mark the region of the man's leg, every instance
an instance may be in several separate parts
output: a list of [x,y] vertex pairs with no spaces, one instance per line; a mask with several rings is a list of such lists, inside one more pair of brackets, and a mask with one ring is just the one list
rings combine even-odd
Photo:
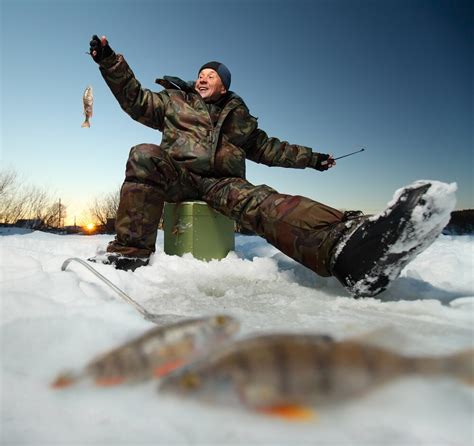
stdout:
[[369,218],[357,212],[342,213],[334,209],[303,197],[283,195],[266,186],[253,186],[244,180],[227,178],[223,179],[203,179],[201,184],[203,197],[211,206],[240,222],[244,228],[253,230],[289,256],[323,276],[334,275],[353,296],[360,297],[375,296],[384,290],[396,279],[407,264],[435,240],[449,221],[450,214],[455,205],[455,186],[439,182],[419,181],[397,191],[385,211]]
[[354,224],[356,220],[347,220],[344,213],[325,205],[301,196],[293,196],[281,194],[266,185],[254,186],[244,179],[236,178],[212,179],[204,177],[201,181],[201,189],[202,199],[215,209],[240,223],[246,229],[251,230],[261,236],[284,253],[322,276],[330,276],[332,255],[338,241]]
[[148,258],[155,250],[155,245],[158,225],[161,217],[163,206],[163,200],[154,187],[150,185],[125,181],[121,189],[119,207],[117,213],[115,229],[116,229],[116,237],[114,241],[110,242],[107,248],[107,252],[116,252],[129,257],[133,257]]
[[180,199],[181,192],[189,179],[184,178],[186,172],[176,166],[166,152],[156,145],[150,144],[141,144],[131,149],[126,168],[126,177],[121,190],[120,200],[116,222],[116,239],[109,244],[107,251],[111,253],[117,253],[129,257],[148,258],[155,250],[157,231],[165,200],[175,201]]

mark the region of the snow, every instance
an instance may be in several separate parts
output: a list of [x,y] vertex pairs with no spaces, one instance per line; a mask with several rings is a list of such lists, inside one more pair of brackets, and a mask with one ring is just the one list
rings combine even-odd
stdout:
[[[360,398],[332,407],[320,407],[318,421],[299,423],[158,395],[156,382],[110,388],[97,388],[85,383],[60,391],[50,389],[49,384],[63,369],[80,368],[94,356],[135,336],[154,326],[80,264],[72,263],[62,272],[61,264],[69,257],[86,258],[103,249],[112,236],[59,235],[2,229],[0,237],[1,329],[1,443],[39,445],[68,444],[241,445],[338,444],[377,445],[464,445],[473,444],[474,393],[471,387],[451,379],[403,378]],[[250,333],[279,331],[324,333],[339,339],[375,332],[378,343],[406,354],[434,356],[448,354],[473,347],[473,317],[474,303],[473,270],[474,237],[443,235],[406,267],[390,289],[375,298],[354,300],[335,279],[319,277],[282,254],[259,237],[236,236],[236,250],[221,261],[201,262],[186,254],[183,258],[163,254],[163,236],[161,231],[151,265],[132,272],[117,271],[109,266],[95,265],[97,270],[152,313],[191,317],[221,313],[233,315],[242,322],[241,337]]]
[[[451,213],[454,209],[456,203],[455,192],[457,188],[456,183],[448,184],[431,180],[427,181],[418,181],[407,187],[415,187],[430,183],[430,188],[423,196],[423,203],[418,205],[414,208],[411,216],[412,230],[416,235],[416,237],[410,234],[411,239],[405,239],[398,243],[397,246],[392,246],[389,252],[394,253],[403,252],[416,247],[419,239],[425,239],[429,245],[432,239],[449,223]],[[402,188],[395,193],[396,196],[407,188]]]

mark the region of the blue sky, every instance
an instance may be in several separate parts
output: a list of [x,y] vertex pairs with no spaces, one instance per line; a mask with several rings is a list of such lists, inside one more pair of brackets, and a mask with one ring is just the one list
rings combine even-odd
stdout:
[[[244,98],[251,111],[267,134],[337,156],[366,146],[366,152],[340,161],[330,172],[271,168],[248,162],[248,180],[255,184],[268,184],[283,193],[300,194],[341,209],[362,209],[370,213],[383,209],[396,189],[419,178],[458,182],[458,208],[474,208],[473,168],[472,103],[473,10],[471,1],[369,0],[242,0],[199,1],[171,0],[101,1],[1,0],[2,167],[15,168],[27,182],[50,189],[68,205],[68,219],[77,218],[93,199],[118,188],[122,182],[129,149],[140,142],[160,143],[161,134],[132,120],[119,107],[89,56],[85,54],[92,34],[106,35],[114,51],[123,53],[143,87],[160,90],[153,80],[166,74],[194,80],[200,66],[211,59],[224,62],[232,73],[231,89]],[[91,129],[82,129],[82,93],[89,83],[95,90],[94,116]]]

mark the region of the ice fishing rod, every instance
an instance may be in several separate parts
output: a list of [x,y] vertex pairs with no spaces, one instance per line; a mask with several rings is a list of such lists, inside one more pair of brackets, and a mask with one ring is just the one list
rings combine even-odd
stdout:
[[336,160],[350,156],[361,152],[365,151],[365,148],[360,148],[362,149],[343,155],[332,159]]
[[61,266],[61,270],[65,271],[70,262],[74,261],[77,262],[86,268],[91,272],[123,299],[134,307],[137,311],[143,315],[145,319],[155,323],[160,324],[182,318],[182,316],[173,314],[157,314],[149,312],[124,292],[105,277],[92,267],[92,266],[82,259],[73,257],[65,260]]

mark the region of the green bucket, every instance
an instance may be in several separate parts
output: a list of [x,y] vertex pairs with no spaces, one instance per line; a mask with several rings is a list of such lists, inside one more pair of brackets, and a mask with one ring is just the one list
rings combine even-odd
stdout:
[[195,258],[203,260],[220,259],[226,257],[229,252],[235,248],[234,237],[234,222],[227,217],[217,212],[204,202],[200,201],[188,201],[177,203],[165,203],[164,212],[164,250],[166,254],[180,256],[186,253],[191,253]]

